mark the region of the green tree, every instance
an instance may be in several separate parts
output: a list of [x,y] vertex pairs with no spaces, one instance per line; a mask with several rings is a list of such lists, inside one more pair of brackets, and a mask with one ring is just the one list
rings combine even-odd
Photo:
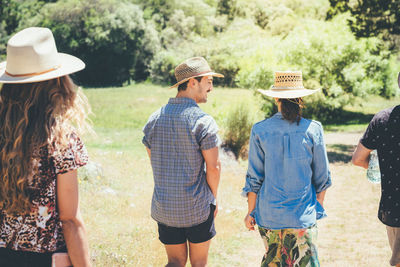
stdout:
[[41,1],[31,0],[27,1],[17,0],[0,0],[0,59],[5,58],[6,50],[6,44],[11,35],[21,29],[25,27],[30,26],[26,21],[30,18],[35,16],[45,3],[45,1]]
[[143,13],[138,6],[131,3],[112,0],[69,0],[45,5],[41,12],[35,19],[37,25],[47,27],[53,31],[59,50],[80,57],[86,64],[86,68],[75,76],[81,84],[93,86],[121,85],[131,79],[138,80],[145,80],[149,74],[148,70],[152,56],[159,48],[157,33],[143,20]]
[[321,92],[306,99],[308,103],[306,112],[314,116],[318,113],[319,120],[334,120],[337,115],[336,111],[340,111],[345,105],[354,103],[357,98],[366,98],[371,95],[380,95],[386,97],[391,97],[397,94],[398,90],[391,85],[391,78],[394,78],[390,64],[390,53],[384,48],[381,40],[374,38],[356,39],[352,33],[346,26],[346,16],[338,16],[332,23],[319,22],[305,27],[307,38],[302,31],[293,31],[281,45],[286,52],[283,58],[288,64],[302,71],[306,88],[321,88]]
[[227,16],[229,20],[233,20],[236,14],[237,10],[237,0],[220,0],[218,3],[217,9],[217,13],[220,15],[227,15]]
[[355,2],[347,0],[330,0],[331,7],[327,14],[327,19],[331,18],[338,13],[349,11],[353,17],[348,20],[351,30],[355,33],[357,37],[366,37],[381,36],[384,40],[389,41],[391,50],[395,48],[400,35],[400,1],[396,0],[360,0]]
[[17,1],[11,0],[0,0],[0,19],[2,23],[4,26],[3,27],[5,31],[8,35],[15,31],[15,30],[18,26],[18,10],[19,4]]
[[133,2],[141,6],[143,10],[145,19],[152,19],[158,26],[158,30],[160,31],[165,28],[168,21],[172,14],[173,14],[174,10],[178,9],[179,4],[178,6],[175,2],[175,0],[148,0],[144,1],[140,0],[134,0]]
[[5,59],[6,51],[6,47],[7,37],[8,37],[5,30],[4,29],[3,25],[0,22],[0,62],[1,62]]
[[17,0],[0,0],[0,24],[3,24],[3,27],[7,34],[10,35],[14,33],[19,29],[24,26],[27,19],[36,15],[38,11],[42,8],[46,1],[41,1],[31,0],[27,1]]

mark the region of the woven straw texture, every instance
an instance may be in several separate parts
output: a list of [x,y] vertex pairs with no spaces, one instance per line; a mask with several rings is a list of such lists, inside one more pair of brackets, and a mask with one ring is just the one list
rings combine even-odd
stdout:
[[294,71],[290,72],[275,72],[275,77],[274,84],[271,89],[278,88],[304,88],[302,81],[302,72],[298,71]]
[[179,65],[175,68],[175,76],[177,80],[177,82],[179,82],[188,78],[209,72],[211,72],[211,70],[207,62],[204,58],[200,57],[195,57],[197,58],[192,58],[187,60]]
[[302,81],[302,71],[276,71],[275,76],[274,85],[268,90],[258,89],[257,91],[267,96],[277,98],[285,98],[287,99],[303,97],[314,93],[318,91],[319,89],[312,90],[304,88]]
[[209,66],[206,60],[202,57],[194,57],[186,60],[175,68],[175,76],[177,81],[178,82],[169,88],[172,88],[177,86],[180,84],[185,82],[191,78],[203,76],[209,76],[220,77],[220,78],[224,77],[222,74],[213,72]]

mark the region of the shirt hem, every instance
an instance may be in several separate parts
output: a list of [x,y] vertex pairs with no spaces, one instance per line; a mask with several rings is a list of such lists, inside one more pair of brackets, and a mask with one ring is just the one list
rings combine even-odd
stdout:
[[20,247],[19,246],[16,250],[14,246],[9,247],[8,245],[4,246],[0,245],[0,248],[8,249],[13,251],[22,252],[42,253],[48,253],[63,252],[67,252],[66,245],[66,244],[62,247],[60,247],[53,250],[41,250],[27,249]]
[[187,228],[196,226],[207,221],[208,217],[209,217],[210,209],[209,205],[214,203],[213,202],[212,200],[208,205],[208,211],[207,215],[204,220],[202,220],[193,224],[180,224],[182,225],[174,224],[170,224],[166,223],[161,220],[157,219],[152,213],[151,216],[156,222],[170,227],[181,228]]
[[318,191],[316,189],[316,194],[318,194],[326,190],[333,185],[332,184],[332,183],[330,179],[329,183],[326,184],[322,187],[323,188]]
[[378,148],[371,146],[369,145],[371,144],[366,143],[366,140],[365,139],[361,139],[360,142],[363,146],[370,150],[374,150]]
[[62,174],[64,174],[71,171],[75,170],[88,164],[88,162],[81,162],[83,163],[78,163],[75,165],[67,169],[66,169],[56,172],[57,175]]
[[390,227],[400,227],[400,224],[395,225],[397,224],[389,224],[385,222],[378,216],[378,218],[382,223],[383,224]]
[[275,230],[292,229],[306,229],[317,225],[317,222],[314,223],[309,226],[303,227],[291,227],[287,226],[281,227],[270,227],[262,226],[258,224],[257,225],[262,228],[271,230]]

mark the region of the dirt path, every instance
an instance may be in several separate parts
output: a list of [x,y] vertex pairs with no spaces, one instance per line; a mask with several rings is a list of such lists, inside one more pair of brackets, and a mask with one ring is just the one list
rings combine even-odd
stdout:
[[329,144],[333,144],[352,145],[356,145],[359,141],[363,134],[362,132],[348,132],[350,133],[342,132],[335,132],[331,133],[325,133],[325,141],[327,145]]
[[380,267],[389,266],[388,262],[390,254],[385,227],[377,218],[377,212],[380,195],[380,185],[370,183],[366,178],[366,172],[363,168],[356,167],[351,164],[351,156],[363,133],[327,133],[325,137],[330,163],[330,168],[332,176],[333,186],[328,190],[325,202],[325,207],[329,217],[323,220],[318,223],[319,227],[319,254],[321,261],[321,266],[363,266]]

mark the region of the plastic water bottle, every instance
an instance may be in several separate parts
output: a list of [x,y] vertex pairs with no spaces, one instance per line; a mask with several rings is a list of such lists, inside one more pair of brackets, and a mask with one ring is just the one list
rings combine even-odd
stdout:
[[368,167],[367,172],[367,178],[370,182],[375,183],[380,183],[381,181],[381,175],[379,166],[379,162],[377,152],[378,151],[374,150],[370,153],[370,158]]

